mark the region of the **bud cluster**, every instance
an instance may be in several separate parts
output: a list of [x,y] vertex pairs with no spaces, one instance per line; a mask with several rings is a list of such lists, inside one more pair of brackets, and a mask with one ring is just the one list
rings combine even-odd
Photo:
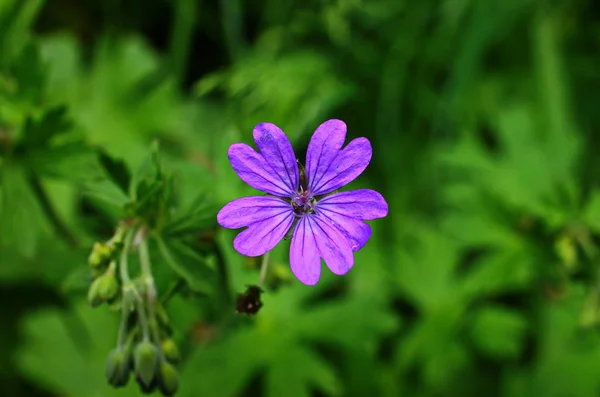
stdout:
[[96,242],[88,258],[88,263],[90,270],[92,282],[88,291],[88,301],[92,307],[96,307],[104,303],[113,303],[119,293],[119,280],[117,279],[116,272],[117,265],[116,261],[119,251],[122,247],[122,229],[118,229],[112,239],[107,242]]
[[[113,308],[121,311],[121,322],[116,346],[108,355],[105,370],[106,379],[111,386],[117,388],[126,386],[132,374],[143,393],[149,394],[157,390],[165,396],[173,396],[178,388],[178,374],[175,366],[180,360],[178,348],[172,338],[172,329],[167,315],[157,298],[157,294],[152,275],[147,242],[147,228],[142,225],[130,224],[119,227],[112,239],[107,242],[99,242],[94,245],[88,261],[91,273],[92,280],[88,293],[88,301],[93,308],[107,302]],[[128,258],[135,250],[139,255],[141,274],[135,280],[130,277],[128,267]]]

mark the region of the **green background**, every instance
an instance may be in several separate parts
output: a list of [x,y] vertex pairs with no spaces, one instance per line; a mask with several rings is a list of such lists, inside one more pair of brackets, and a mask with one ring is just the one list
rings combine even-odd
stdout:
[[[253,318],[237,316],[233,323],[214,322],[214,313],[193,293],[177,295],[167,306],[185,360],[179,368],[181,396],[288,396],[522,396],[591,397],[600,395],[600,335],[598,331],[600,290],[600,133],[600,3],[588,0],[366,0],[152,1],[0,0],[0,393],[4,396],[136,396],[140,393],[133,380],[126,389],[112,390],[104,380],[104,362],[117,337],[119,315],[105,307],[91,309],[86,302],[86,260],[93,242],[110,238],[118,215],[85,199],[84,190],[103,183],[97,167],[98,149],[134,169],[146,158],[153,138],[160,140],[165,168],[172,170],[182,204],[203,192],[218,207],[238,197],[255,193],[234,174],[225,155],[233,142],[251,143],[253,125],[268,120],[287,132],[301,160],[313,129],[331,117],[346,121],[349,138],[367,136],[373,144],[373,159],[367,171],[347,188],[369,187],[381,192],[389,204],[388,218],[371,222],[373,238],[356,256],[353,271],[341,278],[326,271],[317,287],[306,287],[292,277],[287,262],[288,242],[283,242],[273,251],[269,286],[263,296],[264,308]],[[221,230],[217,238],[226,258],[233,294],[258,281],[256,264],[238,255],[230,245],[236,231]],[[63,137],[43,138],[59,122],[43,115],[61,105],[70,122]],[[155,260],[157,282],[167,264]],[[23,142],[24,150],[8,153],[13,142]],[[186,281],[202,283],[200,271]]]

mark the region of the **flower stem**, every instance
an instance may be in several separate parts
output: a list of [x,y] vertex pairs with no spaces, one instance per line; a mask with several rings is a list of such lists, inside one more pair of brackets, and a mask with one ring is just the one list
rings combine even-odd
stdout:
[[123,299],[124,299],[122,308],[121,309],[121,320],[118,335],[117,349],[122,350],[124,346],[127,329],[127,319],[128,319],[130,303],[125,301],[127,299],[124,295]]
[[266,278],[266,276],[268,268],[270,252],[268,251],[263,255],[262,260],[259,279],[258,286],[262,287]]
[[143,334],[143,340],[145,341],[149,341],[150,339],[150,332],[149,328],[148,319],[146,315],[144,304],[142,299],[137,299],[136,302],[136,307],[138,314],[139,319]]
[[148,320],[153,339],[156,344],[160,343],[159,333],[157,327],[156,316],[154,306],[156,303],[157,294],[152,273],[147,239],[145,235],[140,243],[139,248],[140,261],[142,276],[146,298],[149,319]]
[[128,255],[131,248],[132,243],[134,236],[134,230],[130,229],[126,234],[124,246],[121,252],[120,263],[119,267],[120,275],[124,290],[131,287],[132,285],[128,270]]
[[122,315],[118,338],[118,348],[122,349],[125,342],[125,337],[127,330],[127,321],[129,314],[132,309],[132,302],[135,298],[135,290],[128,271],[128,256],[134,236],[133,229],[130,229],[127,233],[121,253],[119,265],[119,273],[122,285]]

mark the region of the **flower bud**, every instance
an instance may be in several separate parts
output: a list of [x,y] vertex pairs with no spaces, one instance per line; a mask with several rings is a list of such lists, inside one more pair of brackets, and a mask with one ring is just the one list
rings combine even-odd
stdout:
[[178,376],[177,372],[174,366],[165,360],[161,360],[159,365],[158,382],[158,386],[163,395],[168,397],[173,396],[177,392],[179,383]]
[[117,388],[125,386],[129,382],[130,366],[130,361],[127,353],[119,349],[114,349],[109,354],[106,362],[105,373],[108,383],[114,387]]
[[118,285],[117,280],[113,272],[108,271],[103,275],[92,282],[88,292],[88,301],[92,307],[96,307],[102,303],[111,300],[115,298],[118,292]]
[[93,246],[92,251],[88,258],[88,264],[92,269],[96,269],[101,267],[109,262],[113,253],[113,247],[103,242],[96,242]]
[[180,356],[178,348],[174,341],[168,338],[163,340],[161,344],[161,349],[165,357],[170,363],[175,363],[179,362]]
[[151,342],[143,341],[138,344],[135,353],[135,370],[136,376],[142,388],[151,386],[155,377],[157,371],[159,355],[158,349]]

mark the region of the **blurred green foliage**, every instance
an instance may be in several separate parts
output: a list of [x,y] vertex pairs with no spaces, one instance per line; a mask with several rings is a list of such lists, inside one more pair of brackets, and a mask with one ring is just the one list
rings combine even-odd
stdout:
[[[111,389],[104,376],[105,359],[116,343],[120,316],[105,307],[93,309],[85,302],[89,279],[86,259],[94,242],[108,240],[128,207],[136,216],[167,220],[156,225],[164,239],[150,249],[158,292],[176,291],[165,303],[181,356],[178,396],[483,396],[597,396],[600,392],[600,155],[600,57],[600,7],[596,2],[581,0],[461,0],[197,1],[193,0],[149,1],[0,0],[0,299],[3,304],[0,334],[0,376],[3,396],[138,396],[140,390],[131,382],[125,389]],[[343,279],[327,273],[316,287],[305,287],[290,275],[285,242],[274,250],[262,308],[256,317],[234,316],[226,301],[258,279],[257,261],[237,255],[230,244],[236,232],[220,230],[216,240],[229,278],[214,280],[215,265],[199,243],[213,230],[214,206],[253,192],[232,171],[225,153],[232,142],[251,142],[251,130],[257,122],[270,121],[286,130],[301,159],[312,130],[328,117],[345,120],[350,136],[368,136],[375,151],[368,172],[352,185],[379,189],[390,204],[389,217],[373,224],[373,239],[356,256],[356,267]],[[142,183],[151,191],[153,176],[142,172],[153,140],[158,140],[173,192],[165,208],[144,214],[129,206]]]

